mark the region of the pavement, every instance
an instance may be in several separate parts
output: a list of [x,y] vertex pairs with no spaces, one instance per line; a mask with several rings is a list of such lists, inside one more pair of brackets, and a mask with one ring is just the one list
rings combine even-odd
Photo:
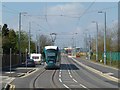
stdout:
[[[4,90],[4,89],[7,89],[9,87],[9,85],[15,78],[19,78],[19,77],[25,76],[27,73],[30,73],[34,71],[37,69],[33,67],[27,67],[27,68],[26,67],[16,67],[16,68],[12,68],[10,73],[10,69],[8,68],[4,70],[2,70],[1,74],[0,74],[0,78],[1,80],[0,80],[0,84],[1,86],[0,86],[0,89],[3,89]],[[3,89],[3,88],[5,88]]]

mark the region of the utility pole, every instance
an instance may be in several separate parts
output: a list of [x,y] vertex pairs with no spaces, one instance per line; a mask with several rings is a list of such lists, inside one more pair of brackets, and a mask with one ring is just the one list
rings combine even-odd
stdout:
[[19,14],[19,38],[18,43],[19,47],[18,45],[19,49],[19,64],[21,64],[21,39],[20,41],[21,35],[21,11]]
[[11,65],[12,67],[11,63],[12,64],[11,62],[12,50],[10,47],[10,77],[11,75]]
[[77,46],[77,34],[79,33],[75,33],[75,55],[77,52],[76,48]]
[[105,20],[104,24],[105,26],[104,33],[104,63],[106,66],[106,12],[100,11],[97,13],[104,13],[104,22]]
[[19,54],[19,64],[21,64],[21,15],[23,14],[27,14],[27,12],[20,12],[19,15],[19,37],[18,42]]
[[97,29],[96,34],[96,62],[98,62],[98,23],[95,21],[93,21],[91,22],[96,24],[96,31]]
[[91,37],[89,33],[89,61],[91,58]]
[[[40,43],[41,45],[40,40],[40,35],[39,33],[38,42],[38,46],[39,52],[38,52],[39,54],[41,50],[40,47]],[[37,30],[40,31],[42,30]]]
[[39,33],[38,42],[38,51],[39,49],[38,53],[40,53],[40,35]]
[[105,25],[104,38],[104,63],[106,66],[106,12],[104,12],[105,20]]
[[30,55],[30,47],[31,35],[31,22],[29,22],[29,57]]
[[36,36],[36,54],[38,50],[37,51],[38,42],[37,37],[37,33]]

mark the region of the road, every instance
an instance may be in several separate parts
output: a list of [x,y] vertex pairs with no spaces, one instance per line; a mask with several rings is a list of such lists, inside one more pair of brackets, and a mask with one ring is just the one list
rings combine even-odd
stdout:
[[[37,71],[32,74],[28,75],[23,77],[17,78],[10,84],[15,85],[15,88],[46,88],[69,88],[67,89],[83,88],[89,90],[95,88],[102,88],[101,90],[108,88],[118,88],[118,83],[111,80],[93,72],[92,72],[79,64],[80,63],[75,62],[73,59],[66,56],[63,56],[61,62],[61,66],[60,70],[46,70],[45,71],[44,66],[36,67],[39,68]],[[78,61],[83,63],[83,61],[79,59]]]

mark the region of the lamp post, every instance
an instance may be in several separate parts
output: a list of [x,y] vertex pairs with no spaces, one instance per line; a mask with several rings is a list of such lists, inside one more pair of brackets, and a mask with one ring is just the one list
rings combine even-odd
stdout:
[[28,47],[29,50],[29,58],[30,56],[30,47],[31,35],[31,22],[29,22],[29,46],[28,44],[29,48]]
[[98,60],[98,22],[97,21],[93,21],[91,22],[96,24],[96,31],[97,29],[96,36],[96,63]]
[[[40,53],[40,43],[41,45],[40,40],[40,35],[37,31],[36,38],[36,53]],[[38,31],[40,31],[39,29]]]
[[[77,37],[75,37],[75,49],[77,45]],[[75,33],[76,36],[78,33]]]
[[104,19],[105,23],[104,21],[105,26],[104,33],[104,63],[106,66],[106,12],[100,11],[97,13],[104,13]]
[[73,33],[76,35],[75,38],[75,55],[77,52],[76,48],[77,46],[77,34],[79,33]]
[[89,33],[89,61],[91,58],[91,35]]
[[27,12],[20,12],[19,15],[19,38],[18,42],[19,52],[19,62],[21,65],[21,39],[20,41],[21,35],[21,18],[22,14],[27,14]]
[[[41,45],[40,40],[40,33],[38,36],[38,53],[40,53],[40,43]],[[37,30],[40,31],[42,30]]]

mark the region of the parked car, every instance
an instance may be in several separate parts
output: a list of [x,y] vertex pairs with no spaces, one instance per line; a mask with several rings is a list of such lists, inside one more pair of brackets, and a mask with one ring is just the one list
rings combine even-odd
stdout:
[[27,59],[25,62],[25,67],[27,65],[29,67],[35,67],[36,65],[33,59]]

